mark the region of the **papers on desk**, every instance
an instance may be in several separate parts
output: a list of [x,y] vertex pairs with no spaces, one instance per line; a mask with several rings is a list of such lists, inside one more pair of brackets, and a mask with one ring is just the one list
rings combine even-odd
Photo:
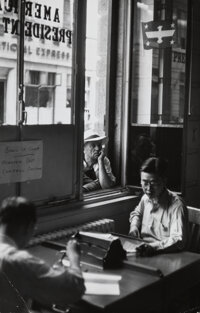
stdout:
[[108,240],[110,241],[115,240],[120,238],[109,233],[102,233],[92,232],[88,232],[80,231],[79,233],[80,235],[84,235],[88,237],[104,240]]
[[133,241],[132,241],[127,240],[123,242],[123,246],[124,250],[128,253],[136,253],[136,249],[139,245],[140,244],[136,243]]
[[85,291],[86,294],[105,295],[120,295],[119,281],[121,280],[121,276],[119,275],[113,275],[97,273],[84,272],[83,275],[85,281],[86,293]]
[[[106,274],[91,272],[83,272],[83,277],[85,281],[85,285],[86,289],[85,294],[106,295],[120,295],[119,281],[121,280],[121,276],[119,275],[114,275]],[[67,267],[70,265],[69,260],[65,258],[65,259],[62,260],[62,264]]]

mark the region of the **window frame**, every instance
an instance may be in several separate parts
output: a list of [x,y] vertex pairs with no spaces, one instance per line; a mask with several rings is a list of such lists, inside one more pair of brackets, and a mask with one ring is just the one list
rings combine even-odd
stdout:
[[[131,192],[127,186],[126,171],[127,163],[126,158],[128,146],[128,121],[130,94],[130,73],[129,62],[131,61],[129,48],[130,48],[131,35],[132,5],[131,0],[119,1],[121,0],[110,0],[109,11],[108,49],[107,62],[106,102],[106,113],[108,117],[107,127],[106,131],[109,138],[108,150],[107,150],[109,159],[111,162],[112,169],[117,179],[117,184],[110,189],[94,191],[83,195],[83,199],[86,201],[98,201],[104,196],[108,198],[120,197]],[[119,86],[121,90],[119,94],[119,90]]]
[[[127,33],[119,39],[120,29],[123,25],[131,1],[110,0],[109,5],[108,56],[106,83],[106,106],[107,110],[106,114],[108,117],[107,131],[110,141],[110,145],[108,149],[108,153],[109,157],[113,163],[117,164],[116,159],[121,159],[123,147],[121,138],[128,135],[126,131],[121,135],[124,124],[120,116],[120,114],[128,104],[127,99],[123,97],[123,90],[121,90],[120,99],[117,109],[113,99],[117,99],[117,74],[122,68],[116,69],[116,65],[120,55],[123,70],[124,68],[124,53],[123,42],[127,40]],[[85,49],[86,27],[86,12],[87,0],[74,0],[74,21],[73,34],[72,73],[71,85],[74,87],[71,90],[71,104],[72,124],[75,130],[74,141],[74,162],[75,166],[73,172],[74,181],[76,182],[73,194],[70,198],[61,200],[62,203],[74,200],[78,201],[87,200],[87,196],[83,195],[82,190],[82,173],[83,155],[79,152],[83,150],[84,142],[83,138],[84,128],[85,80]],[[25,18],[25,4],[26,0],[22,0],[19,4],[19,17],[20,33],[24,35],[18,37],[17,64],[17,90],[19,90],[17,101],[17,126],[21,127],[26,124],[26,110],[24,98],[25,98],[25,75],[24,71],[25,67],[24,48],[25,42],[24,38]],[[118,181],[118,185],[110,190],[101,191],[99,194],[94,195],[94,198],[101,198],[103,193],[107,198],[114,198],[116,194],[121,195],[127,192],[124,181],[122,186],[121,183],[122,171],[120,170]],[[116,139],[115,128],[115,123],[120,120],[119,126],[120,140]],[[124,69],[120,75],[120,85],[124,86]],[[20,194],[20,183],[17,183],[17,193]],[[42,204],[43,198],[37,202]],[[56,199],[50,203],[57,203]],[[26,86],[33,86],[31,83]],[[19,140],[22,140],[20,133]],[[93,197],[89,196],[92,202]],[[123,7],[127,11],[124,13]],[[116,145],[117,149],[113,150]],[[119,54],[119,46],[121,49]],[[123,142],[127,141],[127,137]],[[116,157],[116,150],[118,156]],[[120,107],[120,113],[118,110]]]
[[[174,128],[178,129],[182,129],[182,135],[181,146],[182,152],[180,153],[181,157],[181,165],[179,170],[181,175],[180,177],[179,190],[172,189],[178,194],[184,194],[184,187],[185,175],[184,171],[185,165],[186,138],[187,134],[186,126],[188,117],[185,111],[187,111],[188,101],[187,99],[188,95],[188,90],[189,82],[187,85],[187,81],[190,81],[189,72],[188,68],[190,61],[188,56],[190,52],[189,45],[188,44],[191,32],[190,25],[190,17],[191,13],[189,12],[191,5],[188,0],[187,1],[187,12],[186,17],[187,21],[186,40],[187,43],[185,49],[186,56],[185,59],[185,78],[184,82],[185,90],[185,100],[183,106],[183,112],[184,110],[183,117],[184,119],[182,124],[175,124],[175,125],[168,123],[163,123],[163,125],[155,124],[151,122],[148,124],[133,123],[132,118],[131,97],[129,100],[130,105],[129,106],[129,133],[128,137],[129,147],[131,144],[131,137],[132,133],[131,128],[139,125],[143,127],[149,127],[149,129],[153,127],[165,130],[166,126],[170,129]],[[136,194],[140,194],[142,191],[142,187],[136,184],[132,184],[127,186]],[[131,51],[133,51],[134,28],[132,25],[132,34]],[[134,6],[135,2],[133,0],[132,5],[132,19],[134,15]],[[126,168],[127,170],[127,177],[130,165],[130,160],[129,160]],[[133,69],[133,58],[131,55],[130,66]],[[131,72],[130,83],[132,85],[134,78]],[[164,55],[166,52],[164,49]],[[183,83],[180,80],[179,83]],[[130,94],[131,96],[131,89]],[[152,69],[153,71],[153,66]],[[129,153],[130,155],[130,150]]]

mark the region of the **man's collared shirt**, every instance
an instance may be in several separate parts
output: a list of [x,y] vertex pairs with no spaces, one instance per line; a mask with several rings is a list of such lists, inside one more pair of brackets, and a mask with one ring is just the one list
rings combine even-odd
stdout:
[[46,305],[56,304],[64,306],[79,300],[84,291],[84,281],[80,274],[71,269],[67,270],[62,267],[55,269],[51,267],[41,259],[35,257],[25,250],[19,250],[11,239],[6,236],[0,236],[0,270],[3,271],[9,280],[19,292],[24,299],[26,300],[30,299],[35,300],[40,303]]
[[[104,164],[106,172],[112,181],[114,184],[116,180],[116,179],[112,172],[111,165],[109,160],[105,155],[104,160]],[[97,161],[92,167],[92,170],[93,169],[97,179],[99,178],[99,166]],[[91,169],[91,168],[88,168],[87,164],[84,160],[83,164],[84,166],[84,172],[86,172]]]
[[[98,162],[93,165],[92,167],[88,167],[87,163],[84,160],[83,165],[83,190],[89,192],[87,191],[92,191],[96,190],[101,189],[101,186],[99,182],[99,167]],[[116,179],[112,172],[112,171],[109,159],[105,156],[104,159],[104,164],[106,172],[114,185],[116,181]]]
[[159,250],[171,247],[174,250],[181,250],[185,248],[187,242],[188,224],[187,209],[185,205],[179,196],[169,190],[165,190],[157,203],[153,202],[147,195],[143,195],[140,202],[133,212],[132,211],[130,215],[130,219],[131,227],[136,227],[140,230],[141,238],[149,243],[153,247],[157,250]]

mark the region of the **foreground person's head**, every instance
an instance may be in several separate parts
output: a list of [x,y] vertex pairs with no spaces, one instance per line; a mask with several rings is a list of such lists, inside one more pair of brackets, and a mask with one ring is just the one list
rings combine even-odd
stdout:
[[10,237],[15,241],[16,245],[20,248],[24,247],[28,242],[32,235],[33,234],[36,222],[36,209],[34,204],[30,201],[23,197],[8,197],[2,201],[0,209],[0,232]]

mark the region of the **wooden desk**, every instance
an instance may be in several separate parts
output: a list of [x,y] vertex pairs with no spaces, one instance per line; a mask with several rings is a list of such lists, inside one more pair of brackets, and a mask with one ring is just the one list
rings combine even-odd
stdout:
[[[124,267],[117,270],[103,270],[107,273],[122,275],[122,278],[120,282],[120,295],[116,296],[85,295],[82,300],[81,305],[85,308],[87,313],[92,312],[96,313],[99,312],[139,313],[143,313],[152,310],[158,310],[158,312],[167,312],[167,307],[171,300],[185,292],[198,283],[200,283],[200,255],[188,252],[180,252],[182,253],[166,254],[149,257],[140,257],[132,256],[127,259],[131,262],[158,268],[164,273],[162,278],[152,274],[139,271],[138,270]],[[59,257],[58,253],[53,249],[48,248],[41,246],[37,246],[30,249],[33,254],[39,256],[47,261],[51,265],[55,263]],[[94,268],[83,264],[83,270],[87,269],[94,271]],[[97,271],[101,271],[99,268]]]

